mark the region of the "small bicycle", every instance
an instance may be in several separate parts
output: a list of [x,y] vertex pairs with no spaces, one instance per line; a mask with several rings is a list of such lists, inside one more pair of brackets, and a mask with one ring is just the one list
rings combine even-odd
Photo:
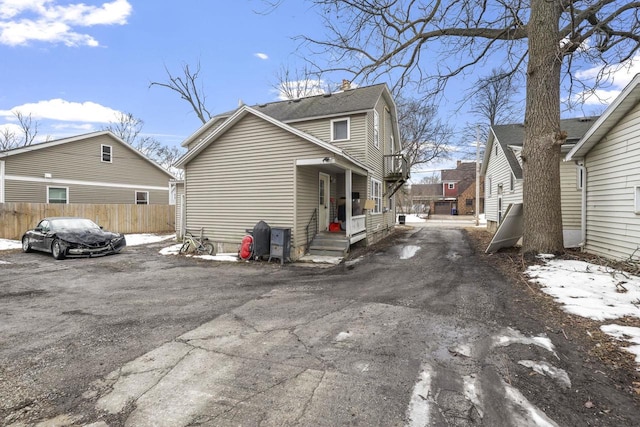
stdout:
[[208,241],[209,238],[203,237],[203,228],[201,228],[200,233],[200,237],[196,238],[193,234],[187,231],[183,239],[183,244],[179,251],[180,254],[185,254],[191,252],[198,254],[203,254],[214,255],[214,248],[213,244]]

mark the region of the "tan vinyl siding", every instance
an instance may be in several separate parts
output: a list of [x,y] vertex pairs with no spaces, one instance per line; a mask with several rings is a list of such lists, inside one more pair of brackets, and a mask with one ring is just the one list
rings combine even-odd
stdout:
[[67,184],[5,180],[5,201],[10,202],[47,203],[47,187],[63,187],[68,189],[67,195],[69,203],[96,204],[112,203],[113,204],[135,204],[135,191],[144,191],[148,192],[149,198],[149,204],[168,204],[168,191],[151,190],[143,189],[127,189],[112,187],[92,186]]
[[562,162],[560,166],[561,192],[563,229],[568,229],[579,230],[581,226],[582,191],[578,189],[577,174],[577,166],[572,162]]
[[[640,245],[640,216],[634,212],[634,186],[640,186],[640,119],[640,105],[636,107],[610,131],[608,135],[589,152],[586,158],[587,184],[586,251],[612,259],[628,259]],[[636,260],[639,253],[635,252]]]
[[[302,238],[294,213],[294,183],[297,172],[295,163],[297,159],[322,157],[328,155],[327,151],[317,146],[252,115],[248,114],[218,139],[214,141],[185,166],[185,179],[187,203],[187,230],[205,228],[205,234],[214,241],[220,243],[239,243],[246,229],[251,229],[259,220],[264,220],[271,226],[292,227],[294,244],[299,246]],[[304,199],[296,204],[302,219],[305,212],[313,207],[299,206],[305,203]],[[314,197],[314,207],[318,204]]]
[[359,161],[366,162],[366,147],[363,143],[366,137],[366,132],[367,114],[347,115],[342,116],[315,120],[290,123],[292,127],[303,131],[324,141],[330,142],[331,141],[331,121],[335,119],[350,118],[350,137],[349,141],[331,142],[331,143],[340,148]]
[[[320,168],[313,166],[305,166],[296,168],[296,229],[293,238],[293,246],[300,249],[298,256],[303,255],[307,241],[307,233],[306,228],[310,223],[313,214],[319,205],[319,176]],[[317,214],[313,223],[310,230],[316,230],[317,220]],[[315,236],[311,235],[311,239]]]
[[[13,155],[5,159],[6,163],[5,174],[41,178],[47,173],[51,174],[53,178],[124,184],[136,183],[137,185],[160,186],[166,186],[168,191],[169,174],[152,165],[140,155],[106,135],[101,135],[94,137]],[[112,163],[101,162],[101,144],[112,146]]]

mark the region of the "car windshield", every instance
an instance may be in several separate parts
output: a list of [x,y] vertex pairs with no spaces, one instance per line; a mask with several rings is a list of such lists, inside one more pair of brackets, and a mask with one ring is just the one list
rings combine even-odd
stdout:
[[63,219],[54,219],[50,221],[51,229],[54,230],[64,230],[77,229],[84,230],[97,229],[101,228],[93,222],[87,219],[69,218],[65,218]]

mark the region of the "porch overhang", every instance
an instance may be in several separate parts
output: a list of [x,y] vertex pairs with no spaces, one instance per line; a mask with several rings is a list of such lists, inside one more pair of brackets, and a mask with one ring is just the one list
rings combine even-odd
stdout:
[[346,170],[350,170],[359,175],[366,176],[369,174],[369,170],[358,165],[352,164],[345,164],[334,157],[319,157],[321,158],[316,158],[296,159],[296,166],[319,166],[328,171],[343,172]]

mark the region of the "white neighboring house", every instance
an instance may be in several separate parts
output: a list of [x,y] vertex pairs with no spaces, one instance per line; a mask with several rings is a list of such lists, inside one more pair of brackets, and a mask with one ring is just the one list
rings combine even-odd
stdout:
[[612,103],[570,152],[565,156],[567,160],[584,166],[583,206],[582,237],[585,251],[612,259],[640,259],[640,74],[638,74]]
[[[502,220],[507,209],[510,204],[523,203],[523,180],[522,161],[520,156],[524,139],[524,124],[508,124],[506,125],[495,125],[491,127],[482,164],[481,174],[485,177],[485,211],[488,231],[495,232]],[[561,162],[560,167],[561,203],[563,227],[564,247],[577,247],[581,242],[581,208],[582,204],[581,175],[581,168],[573,163]],[[567,132],[567,139],[562,148],[563,153],[568,152],[586,132],[595,121],[595,117],[561,119],[561,129]]]

